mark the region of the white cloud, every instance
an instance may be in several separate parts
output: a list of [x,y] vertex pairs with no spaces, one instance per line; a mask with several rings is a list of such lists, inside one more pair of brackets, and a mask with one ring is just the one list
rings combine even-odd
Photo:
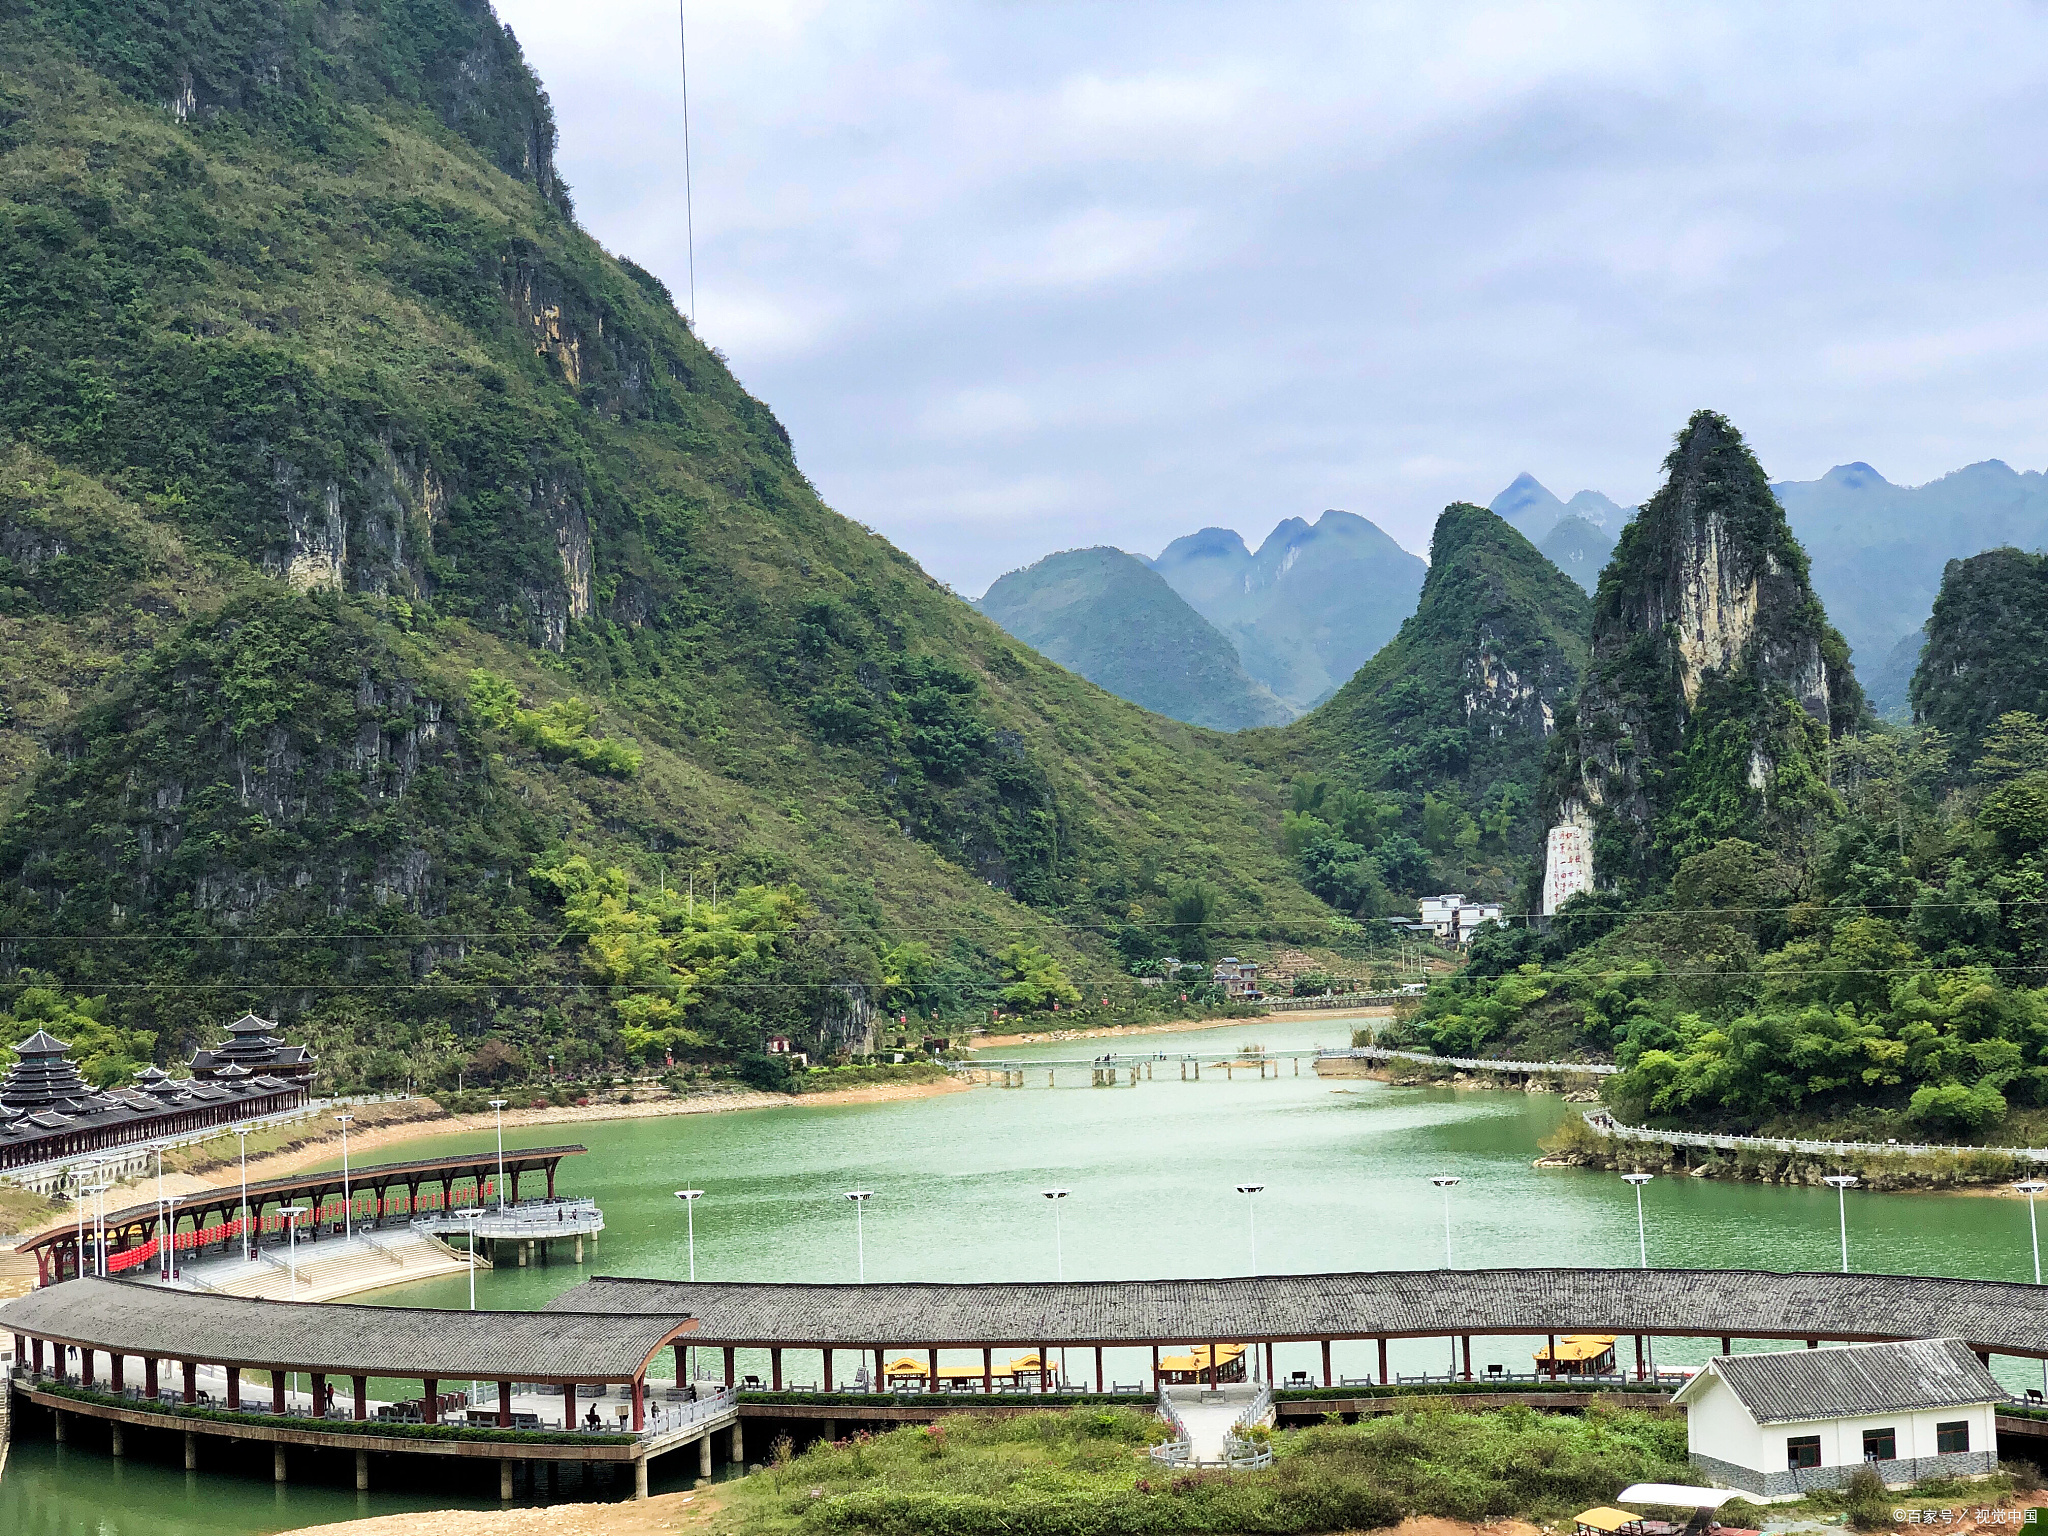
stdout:
[[[1445,501],[1487,498],[1525,467],[1561,493],[1591,485],[1625,502],[1650,484],[1671,433],[1700,404],[1731,411],[1780,479],[1867,457],[1898,479],[1926,480],[1973,456],[2048,462],[2038,253],[2048,242],[2048,13],[2021,0],[1943,9],[1886,0],[1853,8],[1535,0],[1471,4],[968,3],[690,4],[700,328],[791,427],[802,462],[826,496],[968,591],[1046,550],[1104,541],[1146,551],[1207,522],[1237,526],[1255,541],[1279,518],[1342,505],[1420,549]],[[595,233],[686,290],[675,12],[650,0],[501,0],[557,104],[566,174]]]

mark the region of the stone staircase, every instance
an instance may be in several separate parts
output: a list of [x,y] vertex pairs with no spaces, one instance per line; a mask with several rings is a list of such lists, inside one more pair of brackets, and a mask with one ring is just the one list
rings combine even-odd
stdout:
[[[273,1300],[327,1301],[421,1280],[467,1272],[469,1256],[426,1234],[402,1231],[361,1233],[352,1239],[327,1238],[297,1247],[296,1286],[284,1254],[266,1248],[251,1262],[238,1257],[189,1263],[180,1278],[184,1285],[221,1294]],[[476,1261],[479,1271],[492,1267],[480,1255]]]

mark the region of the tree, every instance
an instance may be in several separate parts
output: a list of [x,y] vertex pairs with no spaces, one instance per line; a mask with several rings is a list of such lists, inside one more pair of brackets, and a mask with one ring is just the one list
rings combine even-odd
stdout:
[[1198,879],[1173,885],[1168,892],[1171,928],[1178,959],[1203,960],[1209,958],[1208,927],[1221,909],[1221,895],[1214,887]]
[[996,957],[1003,968],[1006,984],[999,995],[1005,1005],[1022,1010],[1034,1010],[1048,1007],[1055,1003],[1077,1004],[1081,996],[1069,979],[1063,967],[1038,945],[1019,941],[1000,950]]

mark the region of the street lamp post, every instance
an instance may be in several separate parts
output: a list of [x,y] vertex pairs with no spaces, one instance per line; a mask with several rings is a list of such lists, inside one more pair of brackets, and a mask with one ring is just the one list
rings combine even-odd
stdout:
[[356,1117],[346,1114],[333,1116],[341,1128],[344,1163],[344,1206],[345,1240],[352,1240],[352,1191],[350,1181],[348,1138],[348,1127]]
[[104,1226],[105,1207],[104,1202],[105,1192],[113,1186],[111,1180],[94,1185],[89,1192],[95,1196],[94,1245],[94,1272],[104,1278],[106,1271],[106,1260]]
[[1452,1268],[1452,1240],[1450,1190],[1460,1182],[1460,1176],[1446,1175],[1431,1176],[1431,1183],[1443,1192],[1445,1255],[1445,1269]]
[[857,1243],[857,1270],[859,1281],[864,1284],[865,1277],[864,1264],[864,1230],[862,1213],[865,1203],[873,1198],[874,1191],[864,1190],[845,1192],[845,1198],[852,1202],[856,1211]]
[[481,1208],[472,1208],[458,1214],[467,1228],[469,1285],[469,1310],[476,1311],[476,1266],[475,1262],[478,1239],[477,1226],[484,1214]]
[[296,1299],[296,1276],[295,1245],[297,1220],[309,1208],[301,1206],[285,1206],[279,1211],[286,1224],[288,1236],[288,1258],[289,1292],[291,1299]]
[[253,1260],[252,1223],[248,1206],[246,1152],[250,1127],[238,1126],[235,1131],[240,1141],[241,1195],[241,1214],[246,1262]]
[[694,1245],[694,1202],[704,1195],[705,1191],[698,1189],[676,1191],[675,1196],[685,1204],[687,1219],[689,1280],[695,1282]]
[[1856,1175],[1838,1174],[1824,1177],[1823,1182],[1835,1188],[1838,1193],[1838,1211],[1840,1227],[1841,1261],[1841,1273],[1849,1273],[1849,1257],[1846,1228],[1846,1189],[1859,1183]]
[[1634,1187],[1635,1191],[1639,1233],[1639,1266],[1646,1271],[1647,1263],[1646,1232],[1642,1200],[1642,1187],[1652,1179],[1655,1175],[1639,1172],[1623,1174],[1626,1181]]
[[494,1099],[488,1102],[496,1113],[497,1136],[498,1190],[500,1210],[504,1209],[506,1205],[502,1127],[502,1110],[509,1101],[502,1099]]
[[1063,1248],[1060,1217],[1060,1204],[1070,1193],[1069,1189],[1056,1187],[1041,1191],[1042,1195],[1051,1203],[1055,1220],[1056,1280],[1063,1280]]
[[[2048,1184],[2038,1179],[2017,1182],[2013,1187],[2018,1192],[2025,1194],[2028,1200],[2034,1274],[2034,1281],[2038,1286],[2042,1280],[2037,1218],[2035,1208],[2035,1198],[2044,1190],[2048,1190]],[[2048,1357],[2043,1358],[2043,1374],[2044,1394],[2048,1394]]]
[[1236,1191],[1246,1197],[1248,1218],[1250,1272],[1255,1276],[1258,1272],[1256,1248],[1255,1196],[1263,1191],[1265,1187],[1262,1183],[1246,1183],[1236,1185]]

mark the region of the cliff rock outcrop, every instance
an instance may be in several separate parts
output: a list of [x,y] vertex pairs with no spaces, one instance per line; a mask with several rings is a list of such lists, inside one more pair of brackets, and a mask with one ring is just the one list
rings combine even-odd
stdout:
[[1592,662],[1574,712],[1549,766],[1545,786],[1550,825],[1545,901],[1550,910],[1590,879],[1607,886],[1641,887],[1691,851],[1728,836],[1789,850],[1828,796],[1822,764],[1826,744],[1866,712],[1841,636],[1831,628],[1808,580],[1808,564],[1756,459],[1734,427],[1716,412],[1695,412],[1665,463],[1667,482],[1624,529],[1594,599]]

